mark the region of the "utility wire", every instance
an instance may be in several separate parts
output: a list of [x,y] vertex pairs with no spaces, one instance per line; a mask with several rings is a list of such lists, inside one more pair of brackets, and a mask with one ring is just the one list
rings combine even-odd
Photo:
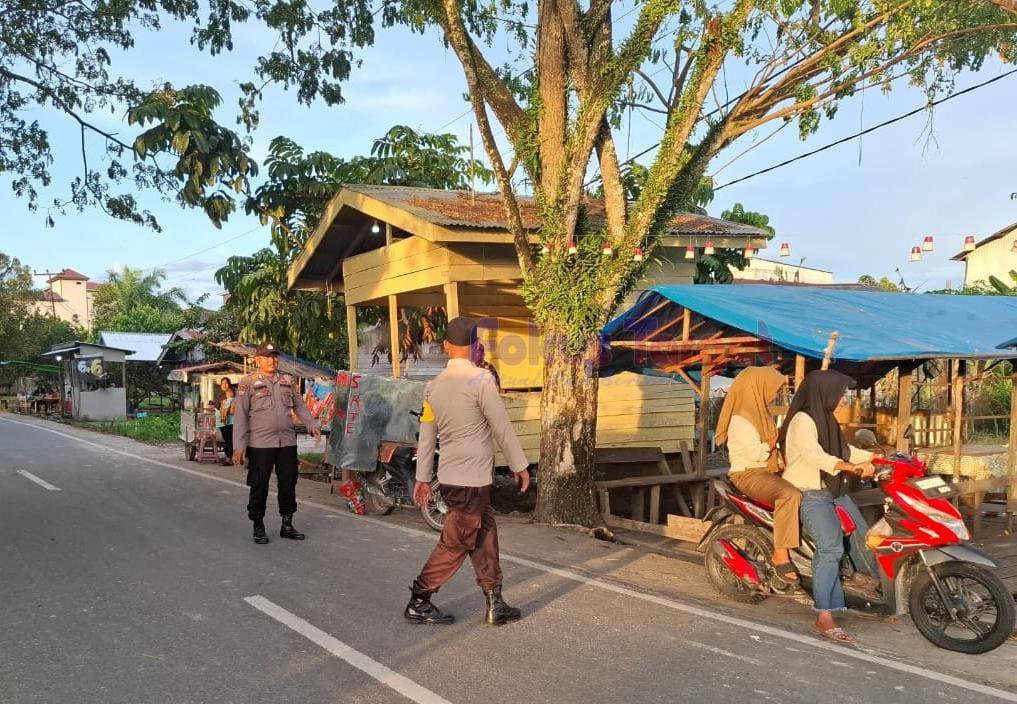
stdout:
[[996,77],[949,95],[903,114],[815,149],[779,163],[725,183],[714,188],[715,191],[769,172],[814,155],[882,128],[903,120],[960,96],[984,87],[1017,73],[1017,68]]

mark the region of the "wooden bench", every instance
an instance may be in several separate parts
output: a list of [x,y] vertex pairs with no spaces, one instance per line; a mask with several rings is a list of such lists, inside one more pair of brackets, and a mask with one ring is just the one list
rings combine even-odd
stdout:
[[[676,488],[696,482],[704,482],[726,475],[727,469],[713,469],[701,474],[670,474],[609,480],[595,482],[595,487],[598,492],[601,512],[608,526],[612,525],[610,521],[641,524],[634,529],[642,529],[647,525],[657,526],[660,518],[660,504],[661,488],[667,486]],[[627,488],[632,489],[631,519],[624,519],[612,515],[610,501],[610,489]],[[647,488],[649,492],[649,514],[648,521],[644,521],[644,506]],[[634,527],[619,522],[616,527]]]

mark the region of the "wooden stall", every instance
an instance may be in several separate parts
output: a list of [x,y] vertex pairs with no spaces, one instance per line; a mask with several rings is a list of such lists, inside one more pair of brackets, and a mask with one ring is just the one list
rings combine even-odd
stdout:
[[[1017,496],[1017,403],[1012,403],[1005,475],[993,480],[960,484],[962,462],[966,457],[962,430],[965,420],[963,401],[964,385],[977,378],[966,369],[985,369],[987,360],[1017,360],[1017,348],[1001,343],[1000,330],[1017,330],[1017,301],[1000,297],[966,297],[867,292],[832,288],[758,284],[714,287],[656,286],[604,330],[613,354],[605,369],[664,373],[682,380],[693,393],[708,399],[713,376],[734,373],[748,365],[774,365],[790,377],[792,389],[797,388],[808,371],[828,367],[841,370],[857,380],[861,395],[887,377],[896,383],[896,408],[891,418],[841,418],[846,429],[862,427],[890,430],[897,450],[911,450],[913,438],[905,438],[907,427],[921,426],[922,417],[912,410],[912,371],[928,360],[951,361],[950,445],[923,456],[932,471],[938,471],[937,455],[950,455],[950,475],[959,491],[973,493],[975,534],[980,529],[982,495],[989,487],[1009,487],[1011,518]],[[701,446],[711,430],[709,414],[699,414],[695,433]],[[705,468],[700,457],[697,471],[702,474]],[[653,526],[652,532],[666,531],[663,526]],[[925,428],[926,438],[935,435]]]
[[[527,452],[534,457],[539,446],[539,390],[542,386],[543,358],[541,334],[521,294],[522,277],[499,195],[403,187],[350,185],[341,189],[328,205],[322,220],[287,273],[291,288],[341,291],[345,298],[352,371],[418,379],[433,378],[446,362],[439,343],[426,347],[419,356],[402,360],[397,352],[388,361],[386,350],[399,350],[399,320],[406,308],[444,308],[449,318],[464,314],[477,319],[487,360],[498,372],[511,418]],[[627,374],[602,382],[597,442],[599,447],[653,446],[669,453],[679,453],[682,442],[693,443],[693,394],[674,380]],[[644,281],[632,295],[631,301],[652,284],[692,282],[696,260],[685,258],[688,247],[697,258],[709,239],[715,247],[765,247],[765,233],[753,227],[697,215],[680,215],[673,220]],[[538,247],[536,210],[531,198],[521,200],[524,223]],[[383,322],[369,330],[358,324],[358,314],[369,306],[381,311]],[[602,211],[597,203],[587,203],[590,218]]]

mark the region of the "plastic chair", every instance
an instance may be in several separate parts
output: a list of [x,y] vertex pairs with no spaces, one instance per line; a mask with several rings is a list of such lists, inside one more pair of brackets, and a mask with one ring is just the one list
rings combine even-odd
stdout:
[[214,413],[198,412],[196,420],[196,449],[195,460],[200,463],[219,463],[218,432]]

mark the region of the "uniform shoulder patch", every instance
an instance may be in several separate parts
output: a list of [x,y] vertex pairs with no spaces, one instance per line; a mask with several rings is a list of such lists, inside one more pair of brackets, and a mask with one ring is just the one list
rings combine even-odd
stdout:
[[428,402],[424,402],[420,419],[420,423],[433,423],[436,419],[433,410]]

